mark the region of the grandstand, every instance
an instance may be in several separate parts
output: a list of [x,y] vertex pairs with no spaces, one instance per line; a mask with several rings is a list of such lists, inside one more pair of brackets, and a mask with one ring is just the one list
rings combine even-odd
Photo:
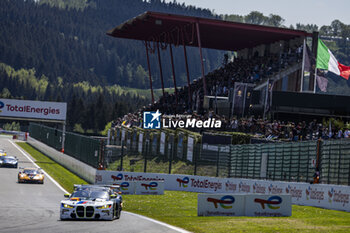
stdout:
[[[142,110],[158,110],[165,114],[191,114],[198,118],[206,118],[214,115],[224,122],[224,131],[232,125],[232,121],[238,118],[255,116],[256,120],[263,119],[280,120],[282,125],[291,119],[301,122],[310,122],[314,119],[321,121],[323,117],[340,117],[346,120],[349,110],[344,107],[350,99],[344,96],[315,95],[316,85],[313,67],[316,59],[310,59],[308,67],[305,67],[307,41],[311,43],[312,50],[308,56],[315,56],[317,49],[318,32],[310,34],[304,31],[232,22],[214,19],[202,18],[152,12],[146,12],[127,21],[106,33],[114,37],[140,40],[144,42],[149,72],[150,89],[152,96],[152,105],[140,110],[138,114],[128,115],[126,121],[133,125],[140,125]],[[154,101],[153,94],[149,53],[157,53],[161,80],[163,84],[162,64],[159,49],[169,50],[172,66],[172,74],[175,90],[174,94],[166,93],[162,84],[163,95],[158,101]],[[227,57],[222,67],[205,75],[202,54],[202,48],[218,49],[228,51],[236,51],[235,56],[229,61]],[[187,86],[178,88],[176,84],[172,47],[184,46],[184,58],[187,70]],[[190,83],[186,50],[186,46],[198,47],[201,66],[202,76]],[[304,71],[310,71],[307,77]],[[334,100],[337,100],[337,104],[333,105]]]

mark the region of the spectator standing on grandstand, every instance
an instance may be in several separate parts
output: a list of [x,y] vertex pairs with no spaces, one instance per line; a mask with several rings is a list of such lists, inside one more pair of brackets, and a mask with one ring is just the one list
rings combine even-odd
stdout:
[[345,128],[344,134],[344,138],[349,138],[350,136],[350,132],[348,128]]

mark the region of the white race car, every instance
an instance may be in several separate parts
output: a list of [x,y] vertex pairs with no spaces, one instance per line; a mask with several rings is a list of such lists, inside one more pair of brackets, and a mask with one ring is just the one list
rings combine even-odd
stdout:
[[119,186],[108,186],[86,185],[75,185],[75,191],[71,195],[65,194],[66,199],[61,201],[60,212],[60,220],[77,219],[85,219],[83,220],[92,219],[111,220],[120,218],[122,207],[122,197],[119,192]]

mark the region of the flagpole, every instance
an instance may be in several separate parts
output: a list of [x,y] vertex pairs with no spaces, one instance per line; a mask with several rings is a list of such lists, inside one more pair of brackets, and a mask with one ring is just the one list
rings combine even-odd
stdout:
[[315,94],[316,93],[316,89],[317,75],[317,68],[315,64],[315,71],[314,84],[314,88],[313,93]]
[[305,64],[306,48],[306,37],[304,37],[303,44],[303,53],[302,64],[301,77],[300,92],[303,92],[304,75]]
[[[319,39],[318,32],[314,32],[313,35],[313,51],[315,58],[315,68],[314,77],[314,81],[313,85],[314,83],[313,91],[314,95],[316,93],[317,71],[317,63],[318,47],[318,43]],[[311,77],[311,74],[310,75]]]

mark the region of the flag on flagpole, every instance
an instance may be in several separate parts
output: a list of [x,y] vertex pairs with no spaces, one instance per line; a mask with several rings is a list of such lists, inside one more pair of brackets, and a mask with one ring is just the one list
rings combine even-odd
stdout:
[[317,57],[316,68],[327,70],[336,74],[339,75],[347,80],[349,79],[350,73],[350,66],[346,66],[338,62],[337,60],[332,53],[320,39],[318,39],[318,44]]

